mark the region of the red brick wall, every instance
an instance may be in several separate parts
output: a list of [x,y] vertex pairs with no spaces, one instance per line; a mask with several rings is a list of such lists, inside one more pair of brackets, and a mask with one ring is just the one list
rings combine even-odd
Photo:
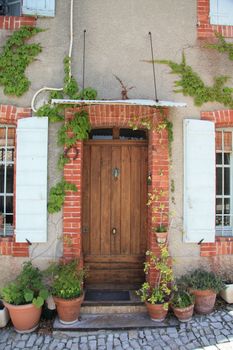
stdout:
[[23,16],[0,16],[0,29],[11,30],[15,30],[20,28],[23,26],[35,26],[36,24],[36,19],[35,17]]
[[[66,195],[64,207],[64,258],[66,259],[77,257],[82,259],[82,236],[81,232],[82,222],[82,197],[81,199],[82,187],[83,144],[81,141],[76,144],[79,151],[78,158],[65,165],[64,172],[65,180],[74,183],[78,188],[78,192],[71,192]],[[165,205],[164,213],[167,219],[169,208],[169,162],[168,139],[167,131],[163,129],[160,133],[153,131],[149,131],[148,158],[148,171],[152,176],[152,185],[148,188],[149,191],[155,187],[164,191],[164,195],[157,204],[162,203]],[[149,107],[139,106],[94,105],[94,106],[83,107],[88,111],[92,127],[114,126],[129,127],[129,121],[135,116],[140,116],[138,118],[149,117],[157,123],[161,120],[160,110]],[[152,212],[150,206],[148,209],[148,249],[158,253],[158,247],[155,236],[151,231],[152,227],[158,225],[158,214]],[[76,111],[80,110],[80,108],[66,109],[66,120],[71,119]],[[69,152],[69,155],[72,159],[72,153]],[[164,174],[161,177],[161,168]],[[168,113],[165,109],[163,113]],[[154,277],[152,272],[151,278]]]
[[210,23],[209,14],[210,6],[209,4],[210,0],[198,0],[197,3],[197,27],[198,25],[197,32],[198,38],[202,39],[209,38],[214,38],[215,36],[215,32],[221,33],[224,37],[228,37],[232,38],[233,36],[233,26],[215,25],[211,25]]
[[[17,128],[17,121],[22,118],[31,117],[31,109],[29,108],[18,108],[14,106],[8,105],[0,105],[0,124],[4,124],[15,125]],[[14,256],[25,257],[29,255],[28,247],[28,243],[16,243],[15,240],[15,236],[11,237],[0,237],[0,254],[3,255],[10,255]],[[16,182],[15,175],[14,178],[14,187],[15,189]],[[14,198],[14,208],[15,206],[15,196]],[[17,152],[17,145],[15,145],[16,149]],[[13,169],[16,169],[16,165],[15,168]]]
[[[213,243],[205,243],[201,244],[201,256],[205,257],[209,256],[224,255],[233,254],[233,237],[216,237],[216,241]],[[216,128],[227,127],[233,127],[233,110],[218,110],[216,111],[206,112],[202,112],[201,115],[201,119],[215,122],[215,126]]]

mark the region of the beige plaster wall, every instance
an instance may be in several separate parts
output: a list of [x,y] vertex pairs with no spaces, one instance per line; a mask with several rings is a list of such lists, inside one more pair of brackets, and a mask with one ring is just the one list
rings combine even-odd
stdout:
[[[148,32],[152,31],[155,59],[169,59],[180,62],[183,49],[189,64],[204,78],[206,83],[212,84],[214,75],[220,74],[233,76],[233,67],[225,56],[209,49],[203,48],[203,43],[196,40],[196,1],[178,0],[107,0],[74,0],[74,41],[72,65],[73,74],[81,85],[82,79],[82,62],[83,30],[86,29],[86,86],[91,86],[97,89],[99,98],[121,98],[121,88],[114,75],[119,76],[126,85],[136,87],[128,93],[130,98],[153,98],[154,94],[152,70],[152,65],[142,61],[151,59],[150,46]],[[175,261],[176,274],[179,274],[191,266],[196,266],[202,262],[208,265],[209,260],[199,258],[199,246],[195,244],[183,244],[182,239],[183,183],[183,160],[182,119],[187,118],[200,118],[200,110],[210,110],[223,107],[217,104],[207,104],[199,108],[195,107],[191,98],[173,92],[173,83],[177,77],[169,74],[169,68],[162,65],[155,65],[159,99],[186,102],[187,108],[171,109],[170,117],[174,125],[173,159],[171,173],[171,177],[175,183],[175,204],[171,203],[171,210],[175,212],[175,218],[173,222],[170,237],[170,249]],[[21,98],[6,97],[0,88],[0,103],[28,107],[34,94],[42,86],[59,87],[63,86],[63,60],[69,49],[69,7],[70,1],[56,0],[56,18],[38,18],[37,26],[48,30],[37,35],[33,40],[42,44],[43,52],[39,55],[37,60],[28,67],[27,74],[31,81],[30,90]],[[49,216],[49,230],[48,243],[32,246],[31,253],[40,264],[44,264],[52,257],[59,257],[62,253],[61,242],[62,226],[61,221],[62,213]],[[57,125],[51,125],[49,131],[50,138],[49,151],[49,184],[53,184],[60,175],[56,169],[56,160],[58,153],[56,142],[56,135]],[[9,265],[10,258],[0,257],[0,267]],[[0,31],[0,47],[10,32]],[[38,97],[38,106],[46,100],[46,93]],[[15,270],[21,259],[13,259]],[[1,277],[9,272],[3,268]]]

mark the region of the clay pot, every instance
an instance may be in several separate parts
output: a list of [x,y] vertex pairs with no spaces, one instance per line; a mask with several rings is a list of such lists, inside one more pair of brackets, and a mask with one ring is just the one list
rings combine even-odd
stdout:
[[193,313],[194,308],[194,304],[184,308],[180,308],[174,307],[172,305],[172,309],[175,315],[179,320],[181,322],[187,322],[191,320]]
[[212,312],[214,308],[216,297],[216,293],[212,290],[190,290],[190,293],[194,295],[195,297],[195,302],[194,309],[197,313],[202,314],[208,314]]
[[82,294],[82,296],[72,299],[64,299],[57,297],[53,296],[54,301],[56,306],[60,322],[64,324],[72,324],[78,321],[79,316],[80,314],[80,310],[82,302],[83,302],[84,297]]
[[3,303],[8,310],[10,315],[11,320],[14,326],[16,331],[19,333],[29,333],[34,331],[37,327],[38,326],[42,310],[42,307],[38,308],[36,308],[33,304],[19,305],[11,305],[4,301]]
[[156,232],[156,237],[157,243],[162,244],[164,244],[167,240],[168,232]]
[[164,308],[164,304],[151,304],[147,302],[145,303],[150,317],[152,321],[159,322],[165,321],[164,320],[168,312],[168,310]]

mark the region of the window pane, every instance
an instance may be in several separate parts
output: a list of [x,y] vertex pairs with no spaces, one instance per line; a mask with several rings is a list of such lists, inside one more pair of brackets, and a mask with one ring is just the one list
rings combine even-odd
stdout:
[[6,196],[6,213],[13,213],[13,196]]
[[4,201],[3,196],[0,196],[0,212],[3,213],[4,211]]
[[222,214],[222,198],[217,198],[216,201],[216,214]]
[[221,168],[217,168],[216,171],[216,194],[218,195],[222,195],[222,170]]
[[0,193],[3,193],[4,189],[4,165],[0,165]]
[[222,226],[222,217],[220,216],[216,216],[216,226]]
[[224,164],[229,165],[230,165],[230,153],[224,153]]
[[145,140],[147,139],[146,134],[147,133],[143,130],[139,130],[125,129],[120,129],[120,139],[133,140]]
[[230,217],[228,216],[224,216],[224,226],[230,226]]
[[8,165],[7,168],[7,181],[6,192],[9,193],[13,193],[14,176],[14,166],[12,165]]
[[12,226],[13,222],[13,215],[6,215],[5,218],[6,224],[11,224]]
[[99,140],[103,139],[101,140],[113,139],[113,130],[111,129],[93,129],[89,134],[89,138],[94,140],[98,140],[99,138]]
[[222,164],[222,153],[216,153],[216,164]]
[[230,168],[224,168],[224,194],[226,195],[230,195]]
[[225,198],[224,201],[224,214],[230,214],[230,198]]

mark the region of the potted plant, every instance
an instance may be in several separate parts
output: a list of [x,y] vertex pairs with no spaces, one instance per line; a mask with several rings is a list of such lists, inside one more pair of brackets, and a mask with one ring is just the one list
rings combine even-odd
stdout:
[[145,263],[145,267],[144,271],[147,274],[153,270],[157,271],[156,272],[156,278],[154,282],[145,282],[137,293],[141,296],[141,300],[145,302],[148,312],[150,316],[153,321],[160,322],[164,320],[167,314],[172,291],[173,274],[172,269],[170,265],[170,258],[168,250],[166,245],[159,245],[160,253],[157,257],[157,255],[150,251],[145,252],[149,260]]
[[159,244],[163,244],[166,243],[167,240],[168,230],[167,226],[166,226],[162,224],[161,224],[155,228],[155,232],[157,240],[158,245]]
[[228,303],[233,303],[233,281],[232,274],[230,277],[228,274],[224,274],[223,279],[225,287],[225,288],[220,291],[220,296]]
[[171,301],[171,306],[174,313],[177,318],[182,322],[187,322],[191,320],[193,314],[194,306],[194,299],[195,301],[194,295],[189,294],[187,291],[179,290],[177,290],[174,294]]
[[194,308],[197,313],[202,314],[208,314],[212,312],[215,304],[216,296],[221,290],[225,288],[224,284],[221,277],[216,275],[214,272],[209,272],[203,269],[198,269],[186,274],[180,279],[180,283],[184,286],[188,288],[189,292],[195,296],[195,304]]
[[6,285],[1,291],[2,296],[4,305],[8,310],[13,324],[17,332],[31,332],[37,328],[39,322],[43,304],[48,295],[48,292],[44,285],[43,281],[43,277],[41,271],[37,268],[33,266],[31,262],[24,262],[22,270],[15,280]]
[[2,301],[0,299],[0,328],[2,328],[6,326],[9,320],[10,319],[8,310],[7,309],[4,305]]
[[56,304],[58,314],[60,322],[64,324],[70,324],[74,323],[78,320],[80,312],[81,303],[83,302],[84,295],[83,290],[83,286],[84,270],[80,268],[77,260],[73,260],[67,263],[63,262],[53,265],[50,271],[52,272],[52,281],[51,290],[55,304]]

